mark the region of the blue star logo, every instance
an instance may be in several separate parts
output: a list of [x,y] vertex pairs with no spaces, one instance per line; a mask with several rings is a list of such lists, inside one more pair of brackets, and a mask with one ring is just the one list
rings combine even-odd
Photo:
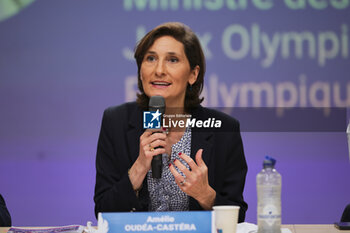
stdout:
[[143,128],[146,129],[150,128],[155,129],[159,129],[161,126],[160,122],[161,120],[161,114],[158,109],[157,111],[144,111],[143,116]]

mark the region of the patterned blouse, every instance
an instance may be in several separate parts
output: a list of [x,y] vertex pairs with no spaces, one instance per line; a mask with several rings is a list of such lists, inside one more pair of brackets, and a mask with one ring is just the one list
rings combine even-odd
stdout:
[[[149,192],[151,202],[149,206],[149,211],[184,211],[189,210],[189,196],[182,191],[175,182],[174,177],[170,171],[168,164],[173,162],[176,159],[183,163],[189,169],[189,165],[183,160],[178,156],[179,152],[185,153],[186,155],[190,156],[191,146],[191,131],[190,127],[188,127],[181,138],[176,144],[172,145],[172,151],[170,156],[164,153],[162,156],[163,165],[162,168],[162,175],[160,179],[152,178],[152,170],[149,171],[147,175],[147,181]],[[183,177],[185,175],[181,172],[174,166]]]

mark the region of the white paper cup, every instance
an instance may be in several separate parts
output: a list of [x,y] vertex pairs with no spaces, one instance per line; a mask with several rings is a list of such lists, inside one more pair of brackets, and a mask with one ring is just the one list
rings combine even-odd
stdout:
[[232,206],[226,205],[228,206],[214,206],[213,208],[215,216],[215,225],[217,232],[218,233],[236,233],[236,231],[238,220],[239,211],[240,207],[238,206]]

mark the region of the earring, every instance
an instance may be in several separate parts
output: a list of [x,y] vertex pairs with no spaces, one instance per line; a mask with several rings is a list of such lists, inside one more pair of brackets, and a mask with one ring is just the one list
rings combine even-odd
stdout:
[[189,90],[192,91],[192,85],[190,83],[189,88]]

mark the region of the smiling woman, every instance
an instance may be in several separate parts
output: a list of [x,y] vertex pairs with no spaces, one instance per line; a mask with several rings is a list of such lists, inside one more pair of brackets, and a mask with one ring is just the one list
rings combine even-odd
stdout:
[[[95,213],[104,212],[129,211],[166,211],[211,210],[214,205],[235,205],[240,206],[240,213],[239,222],[244,221],[247,205],[242,197],[247,169],[239,127],[238,121],[225,114],[199,106],[203,99],[199,97],[202,91],[205,68],[205,59],[198,39],[191,29],[180,23],[165,23],[151,30],[139,43],[136,48],[135,54],[138,70],[138,84],[140,92],[137,96],[137,103],[127,103],[120,106],[107,108],[104,113],[98,145],[96,162]],[[143,129],[142,119],[143,111],[148,109],[148,102],[151,96],[161,95],[165,100],[165,115],[179,116],[178,121],[187,121],[192,124],[173,125],[159,130]],[[151,164],[153,157],[162,154],[162,173],[160,178],[152,178]],[[221,125],[210,124],[213,118],[219,121]],[[205,130],[201,129],[204,124],[208,125]]]
[[[178,80],[176,77],[183,75],[185,80],[182,81],[185,98],[183,103],[177,103],[178,106],[172,106],[166,101],[167,106],[178,107],[184,107],[187,112],[192,108],[199,105],[204,99],[199,97],[202,91],[205,71],[206,67],[204,54],[199,41],[197,37],[190,28],[182,24],[176,23],[166,23],[155,28],[145,35],[136,48],[134,56],[136,60],[138,69],[138,85],[140,92],[137,96],[137,103],[142,107],[146,109],[148,107],[149,95],[145,92],[144,88],[148,89],[149,86],[143,86],[142,71],[149,72],[154,71],[153,81],[160,81],[167,82],[172,76]],[[180,72],[188,72],[185,74],[177,74]]]
[[0,0],[0,22],[18,13],[24,8],[28,6],[30,4],[36,0]]
[[163,36],[156,40],[145,55],[141,65],[140,78],[141,79],[144,92],[147,96],[161,95],[165,98],[167,107],[178,108],[184,108],[184,103],[187,85],[192,86],[196,80],[200,69],[198,65],[192,70],[186,57],[182,43],[170,36]]

